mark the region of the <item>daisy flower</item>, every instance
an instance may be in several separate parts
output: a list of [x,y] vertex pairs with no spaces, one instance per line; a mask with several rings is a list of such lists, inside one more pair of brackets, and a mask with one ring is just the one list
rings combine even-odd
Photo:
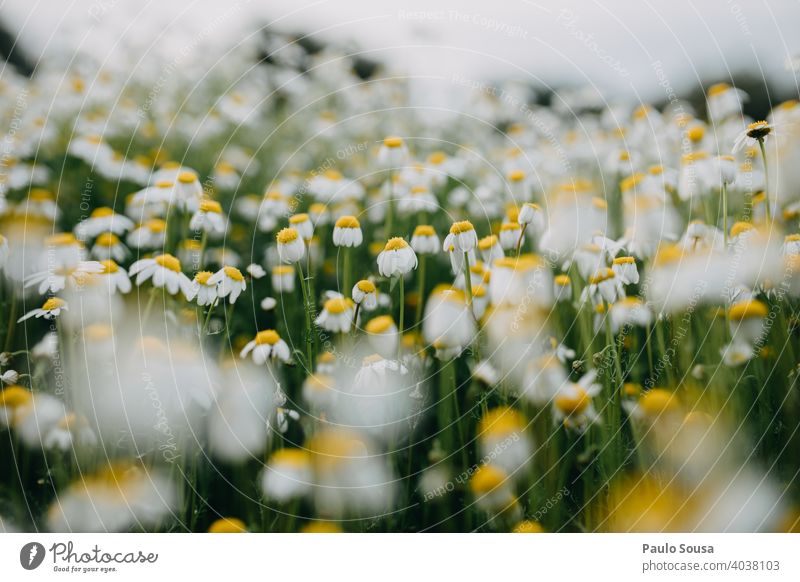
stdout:
[[609,268],[605,268],[595,273],[589,280],[589,286],[585,289],[583,299],[590,298],[595,305],[604,301],[610,304],[615,302],[620,299],[625,297],[625,293],[621,281],[613,270]]
[[403,139],[398,136],[388,136],[383,141],[378,153],[378,163],[385,169],[396,169],[405,165],[408,161],[409,153]]
[[335,297],[325,301],[322,311],[315,321],[315,324],[330,332],[341,333],[347,333],[350,331],[354,315],[354,303],[349,299],[342,297]]
[[361,280],[354,285],[351,295],[354,302],[366,311],[371,311],[378,307],[378,292],[374,282],[367,280]]
[[503,248],[500,243],[497,235],[489,235],[478,240],[478,249],[483,261],[488,264],[492,264],[495,259],[503,258],[505,255]]
[[102,207],[94,210],[89,217],[78,224],[75,229],[76,235],[82,239],[93,238],[104,232],[109,232],[119,235],[130,230],[134,227],[134,222],[129,218],[123,215],[115,213],[113,209],[108,207]]
[[403,238],[397,237],[389,239],[383,250],[377,257],[377,261],[380,274],[385,277],[402,276],[406,274],[417,267],[418,261],[416,255],[413,250]]
[[191,212],[195,212],[202,205],[203,187],[198,178],[196,172],[184,169],[178,173],[176,182],[174,186],[175,201],[180,209]]
[[561,274],[554,277],[554,297],[557,302],[564,302],[572,300],[572,293],[571,278],[565,274]]
[[734,142],[732,150],[734,154],[746,147],[750,147],[759,144],[765,143],[767,138],[773,131],[774,125],[762,120],[751,123],[737,136]]
[[304,257],[306,250],[304,241],[299,235],[298,231],[293,228],[284,228],[276,235],[278,255],[281,262],[290,264],[299,262]]
[[544,214],[540,206],[534,203],[525,203],[520,210],[516,221],[525,228],[529,226],[533,229],[534,233],[538,234],[543,232],[545,227],[545,221]]
[[127,247],[122,243],[117,235],[111,232],[102,232],[95,240],[89,255],[98,260],[103,260],[112,259],[118,262],[124,261],[129,254]]
[[361,245],[363,241],[363,235],[361,230],[359,221],[354,216],[346,215],[339,218],[335,223],[333,231],[333,242],[336,247],[356,247]]
[[639,280],[639,275],[634,257],[628,256],[623,257],[618,257],[612,260],[612,269],[623,285],[638,284]]
[[523,230],[520,224],[516,222],[506,222],[501,225],[499,233],[499,240],[501,247],[505,250],[514,250],[524,239],[523,234]]
[[263,267],[259,264],[255,263],[250,263],[246,268],[246,272],[255,280],[263,278],[267,274]]
[[398,328],[393,319],[390,315],[384,315],[373,318],[363,327],[369,343],[376,352],[386,358],[392,357],[396,354],[399,340],[400,340]]
[[129,293],[132,287],[131,282],[126,271],[122,268],[112,259],[100,261],[103,270],[96,276],[102,281],[106,283],[111,294],[118,292],[124,294]]
[[26,280],[25,287],[27,288],[39,284],[38,291],[42,295],[48,292],[55,293],[64,290],[68,285],[70,289],[79,288],[86,280],[88,276],[103,272],[103,267],[98,261],[82,261],[76,266],[71,268],[65,267],[59,268],[52,272],[42,272],[31,276]]
[[289,217],[289,221],[290,227],[294,228],[305,241],[309,240],[313,237],[314,226],[307,213],[302,213],[300,214],[295,214]]
[[246,289],[246,283],[243,275],[237,268],[230,266],[225,266],[209,278],[207,282],[208,285],[218,285],[218,298],[224,298],[228,296],[230,305],[234,303],[242,292]]
[[215,304],[218,298],[218,286],[216,282],[209,282],[213,274],[209,271],[201,271],[196,273],[191,283],[190,290],[186,297],[188,301],[192,301],[196,300],[199,306],[211,305]]
[[206,199],[202,199],[197,210],[190,219],[189,228],[193,231],[206,233],[210,235],[223,235],[228,230],[227,219],[223,213],[220,203],[214,200]]
[[148,280],[152,279],[153,286],[157,288],[166,288],[169,294],[174,295],[181,291],[187,298],[191,292],[191,280],[182,272],[180,260],[170,254],[164,254],[151,258],[142,259],[133,263],[128,271],[130,276],[136,275],[136,285],[140,286]]
[[52,319],[59,316],[62,310],[67,310],[68,306],[64,300],[56,297],[51,297],[45,301],[41,308],[37,308],[30,311],[17,320],[18,323],[34,317],[37,318]]
[[292,293],[295,289],[295,278],[296,274],[295,269],[287,265],[279,265],[272,268],[271,277],[272,286],[275,292],[280,293]]
[[240,357],[245,358],[250,354],[254,363],[261,365],[269,361],[273,361],[278,360],[287,364],[291,358],[290,350],[287,343],[282,339],[276,331],[271,329],[258,332],[253,340],[247,343],[240,353]]
[[270,457],[261,475],[261,488],[265,498],[281,503],[285,503],[293,499],[304,496],[311,492],[313,483],[313,468],[310,452],[297,448],[282,448],[274,452]]
[[562,423],[566,428],[577,430],[581,433],[590,424],[596,422],[599,418],[591,399],[600,393],[602,388],[600,384],[594,383],[597,375],[595,369],[585,374],[577,383],[566,383],[559,388],[553,399],[553,408],[554,420]]
[[435,254],[439,251],[440,245],[440,241],[433,227],[429,225],[418,225],[414,231],[410,243],[413,250],[419,255],[426,255]]
[[466,221],[454,222],[451,227],[450,230],[443,243],[443,250],[448,251],[454,250],[462,254],[474,250],[478,243],[477,235],[473,225],[470,221]]
[[137,249],[151,249],[160,248],[164,246],[166,239],[166,223],[163,219],[153,218],[141,224],[128,234],[126,240],[129,245]]

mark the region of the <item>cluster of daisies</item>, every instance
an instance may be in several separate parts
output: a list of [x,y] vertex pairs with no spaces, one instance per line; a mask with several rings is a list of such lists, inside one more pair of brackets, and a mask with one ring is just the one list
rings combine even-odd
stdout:
[[[213,71],[185,61],[153,92],[159,60],[100,63],[81,55],[67,70],[55,65],[27,80],[6,69],[0,87],[0,111],[10,126],[0,172],[0,270],[2,277],[0,432],[0,529],[68,531],[472,531],[785,530],[797,527],[797,384],[798,316],[800,303],[800,105],[796,100],[776,105],[763,122],[743,115],[744,92],[723,83],[707,89],[707,116],[678,100],[664,109],[606,102],[590,91],[564,91],[552,107],[513,108],[488,91],[458,94],[470,116],[433,118],[413,107],[406,81],[379,68],[365,76],[339,47],[309,47],[276,35],[240,44]],[[254,50],[270,55],[254,66]]]

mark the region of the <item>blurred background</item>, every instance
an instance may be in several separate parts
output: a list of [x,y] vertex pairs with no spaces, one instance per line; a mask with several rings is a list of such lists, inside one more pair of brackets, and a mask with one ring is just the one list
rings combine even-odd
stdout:
[[212,67],[219,56],[242,39],[275,31],[292,35],[309,52],[331,40],[344,41],[360,58],[355,61],[362,77],[372,74],[380,63],[392,63],[392,70],[415,77],[419,99],[429,102],[447,101],[455,78],[481,79],[491,83],[512,81],[534,89],[534,99],[546,103],[554,91],[572,87],[588,87],[617,101],[666,103],[673,94],[699,103],[703,88],[722,80],[736,85],[751,94],[746,113],[759,118],[768,110],[768,104],[796,96],[800,36],[795,33],[800,17],[800,2],[793,0],[718,0],[661,2],[620,0],[509,0],[491,3],[468,0],[421,1],[289,0],[215,2],[208,0],[133,1],[129,0],[6,0],[0,4],[0,56],[28,75],[45,59],[69,60],[81,50],[110,61],[138,50],[144,58],[159,58],[163,51],[193,52]]

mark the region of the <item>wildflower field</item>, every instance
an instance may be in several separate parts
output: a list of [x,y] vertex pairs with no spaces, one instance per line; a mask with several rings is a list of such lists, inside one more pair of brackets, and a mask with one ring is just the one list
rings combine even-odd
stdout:
[[0,173],[0,531],[106,532],[400,532],[791,531],[800,528],[800,368],[800,103],[774,103],[764,121],[743,115],[744,91],[725,83],[709,85],[701,108],[680,100],[622,105],[591,92],[565,89],[543,104],[516,87],[460,80],[451,83],[468,105],[450,112],[415,106],[410,83],[386,64],[366,61],[334,43],[319,47],[276,34],[243,40],[210,65],[199,58],[107,63],[98,55],[40,64],[30,78],[4,66],[0,80],[0,118],[4,132]]

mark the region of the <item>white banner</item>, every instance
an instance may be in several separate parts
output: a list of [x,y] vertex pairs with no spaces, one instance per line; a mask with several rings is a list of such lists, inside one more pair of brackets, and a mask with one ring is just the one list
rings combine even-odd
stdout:
[[205,580],[234,581],[239,576],[258,574],[260,580],[390,581],[429,580],[497,580],[507,578],[578,580],[581,575],[616,580],[722,580],[795,581],[800,579],[800,538],[789,534],[547,534],[529,535],[497,534],[475,535],[453,534],[406,535],[312,534],[251,534],[235,535],[185,534],[0,534],[0,572],[3,580],[96,579],[120,581],[164,580],[167,575],[190,576]]

